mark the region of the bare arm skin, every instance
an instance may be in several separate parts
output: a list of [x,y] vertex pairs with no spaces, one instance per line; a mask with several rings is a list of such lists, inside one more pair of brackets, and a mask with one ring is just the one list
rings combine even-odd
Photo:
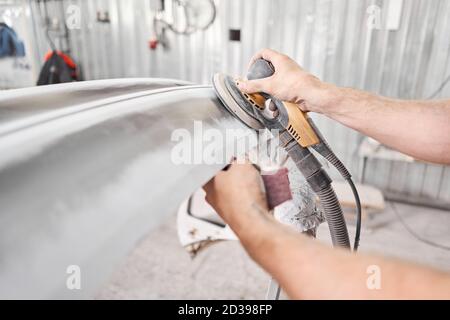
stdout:
[[[220,173],[205,186],[208,201],[232,228],[251,257],[276,279],[291,298],[296,299],[450,299],[450,275],[424,267],[374,256],[350,253],[341,249],[332,249],[312,239],[297,233],[288,227],[280,224],[268,213],[265,196],[262,190],[260,175],[252,165],[248,164],[241,165],[233,164],[228,171]],[[368,274],[367,268],[374,265],[379,267],[381,278],[381,289],[370,290],[367,285]]]
[[240,89],[246,93],[266,92],[282,100],[296,103],[305,111],[311,111],[323,114],[380,142],[399,151],[421,160],[445,164],[450,164],[450,100],[430,101],[410,101],[386,98],[362,91],[348,88],[341,88],[321,81],[301,68],[297,63],[286,56],[271,50],[265,49],[255,55],[252,60],[263,58],[272,62],[276,71],[272,77],[259,80],[240,82]]

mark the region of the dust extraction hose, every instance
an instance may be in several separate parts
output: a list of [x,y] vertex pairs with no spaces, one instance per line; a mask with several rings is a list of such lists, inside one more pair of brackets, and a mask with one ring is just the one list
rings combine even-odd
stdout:
[[347,228],[341,206],[335,193],[331,185],[331,179],[323,169],[322,166],[315,156],[306,148],[301,147],[290,135],[286,130],[279,135],[280,143],[284,148],[306,180],[318,197],[323,208],[326,219],[328,223],[330,233],[333,245],[350,249],[351,247]]
[[333,244],[347,248],[350,248],[350,244],[349,237],[346,225],[340,204],[334,191],[330,184],[329,186],[322,190],[317,192],[319,198],[323,208],[329,227],[329,229]]
[[[321,164],[308,148],[301,147],[290,134],[282,123],[276,121],[269,124],[268,128],[280,130],[279,135],[280,145],[284,147],[288,154],[294,162],[320,200],[328,223],[333,245],[346,248],[351,249],[349,237],[347,228],[341,206],[335,193],[331,185],[331,179],[323,169]],[[246,77],[251,80],[266,78],[272,76],[275,72],[275,68],[269,61],[262,59],[258,59],[252,65]],[[343,165],[333,153],[326,143],[326,141],[320,144],[326,152],[318,152],[325,156],[330,154],[328,160],[333,162],[334,165],[340,167],[337,169],[348,176],[350,180],[351,176]],[[266,94],[262,94],[267,99],[271,99],[275,104],[276,100]]]
[[308,120],[310,124],[314,129],[322,142],[311,147],[324,157],[329,163],[335,167],[340,174],[346,181],[350,187],[354,196],[356,207],[357,216],[356,223],[356,227],[355,238],[353,248],[354,251],[357,251],[359,246],[361,229],[362,211],[361,203],[360,199],[359,194],[353,181],[350,173],[344,165],[332,150],[326,140],[315,125],[315,123],[309,118]]

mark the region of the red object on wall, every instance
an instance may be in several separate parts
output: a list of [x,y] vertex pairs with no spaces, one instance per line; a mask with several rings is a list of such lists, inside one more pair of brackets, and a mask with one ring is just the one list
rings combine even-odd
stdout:
[[149,43],[149,47],[151,50],[155,50],[157,47],[159,43],[158,39],[152,38],[154,39],[150,39],[148,45]]

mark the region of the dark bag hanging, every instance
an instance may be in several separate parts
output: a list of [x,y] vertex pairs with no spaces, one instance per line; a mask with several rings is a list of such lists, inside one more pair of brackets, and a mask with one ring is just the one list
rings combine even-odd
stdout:
[[73,76],[74,71],[59,54],[54,50],[51,55],[47,60],[41,70],[37,84],[38,86],[43,85],[55,84],[62,83],[71,82],[75,80]]

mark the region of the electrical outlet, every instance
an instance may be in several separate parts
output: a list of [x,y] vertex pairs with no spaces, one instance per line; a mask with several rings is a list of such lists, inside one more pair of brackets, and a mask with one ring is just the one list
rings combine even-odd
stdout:
[[239,29],[229,29],[229,40],[232,41],[240,42],[241,40],[241,30]]

